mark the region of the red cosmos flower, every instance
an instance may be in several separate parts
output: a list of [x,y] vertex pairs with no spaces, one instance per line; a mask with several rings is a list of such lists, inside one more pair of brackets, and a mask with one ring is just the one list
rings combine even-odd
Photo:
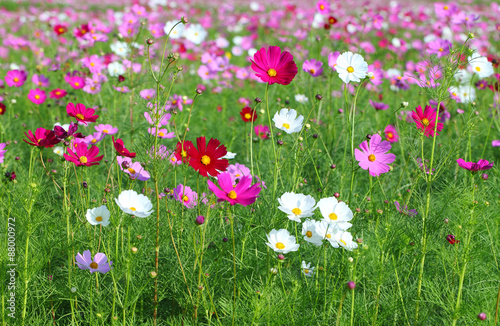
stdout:
[[283,85],[288,85],[296,75],[298,71],[296,64],[293,60],[293,56],[287,51],[281,52],[280,46],[270,46],[267,52],[265,48],[262,48],[254,54],[251,67],[256,72],[256,76],[260,78],[264,82],[269,83],[269,85],[276,83]]
[[208,175],[215,176],[219,175],[220,171],[226,171],[229,164],[227,159],[220,159],[227,154],[226,146],[220,144],[219,140],[211,138],[207,146],[205,137],[199,137],[197,140],[197,149],[193,146],[189,148],[188,155],[191,157],[189,163],[191,166],[203,176],[207,177]]
[[334,25],[337,21],[338,23],[338,21],[335,17],[331,16],[328,18],[328,21],[330,25]]
[[29,134],[25,133],[25,134],[29,141],[23,139],[26,143],[33,146],[49,148],[60,142],[60,141],[52,130],[48,130],[43,128],[37,128],[34,135],[30,129]]
[[66,108],[67,110],[67,114],[70,116],[75,117],[77,121],[85,125],[86,125],[90,122],[96,122],[96,121],[99,116],[97,115],[93,115],[95,112],[95,110],[90,108],[86,108],[84,104],[79,103],[75,106],[73,103],[69,103]]
[[67,92],[63,89],[58,88],[51,91],[49,97],[52,98],[59,99],[65,97],[67,94]]
[[6,106],[2,103],[0,101],[0,115],[4,115],[6,111]]
[[257,114],[255,110],[254,110],[249,107],[244,107],[240,112],[240,114],[244,122],[252,122],[256,120],[257,118]]
[[[425,136],[429,137],[430,136],[434,137],[434,133],[436,116],[436,110],[430,106],[426,106],[424,111],[421,107],[422,106],[418,106],[412,113],[412,117],[416,124],[418,129],[422,130]],[[441,131],[443,127],[443,123],[438,122],[437,127],[437,131]],[[440,118],[438,116],[438,121]],[[438,135],[440,134],[435,133]]]
[[59,25],[55,25],[53,31],[54,29],[54,31],[57,35],[61,35],[67,32],[67,27],[63,25],[57,24]]
[[182,142],[178,142],[176,146],[175,156],[177,160],[181,160],[184,163],[189,163],[191,157],[190,157],[189,153],[190,149],[194,147],[193,143],[190,141],[184,141]]
[[86,166],[99,165],[98,161],[101,161],[104,155],[97,157],[99,150],[97,146],[92,146],[88,150],[87,144],[82,142],[76,148],[74,153],[70,148],[67,148],[68,154],[63,155],[66,160],[75,163],[76,166]]
[[461,242],[458,240],[456,240],[455,236],[451,234],[450,234],[448,235],[447,235],[446,239],[450,244],[454,245],[456,243]]
[[121,139],[117,139],[116,142],[113,135],[112,137],[113,144],[114,146],[116,151],[119,156],[123,156],[131,158],[135,158],[136,157],[136,153],[132,153],[128,150],[125,147],[122,140]]
[[75,37],[79,38],[84,36],[85,34],[89,32],[90,29],[89,28],[88,24],[83,24],[79,27],[81,28],[75,28],[73,32]]

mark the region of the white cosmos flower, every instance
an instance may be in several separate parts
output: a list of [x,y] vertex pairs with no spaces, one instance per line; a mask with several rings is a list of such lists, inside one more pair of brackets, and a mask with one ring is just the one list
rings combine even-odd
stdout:
[[309,219],[302,223],[302,235],[304,235],[304,240],[313,244],[317,246],[321,246],[322,245],[323,235],[319,235],[316,230],[316,224],[321,222],[314,221]]
[[308,102],[308,98],[303,94],[296,94],[295,96],[295,100],[300,103],[304,104],[304,103]]
[[[178,39],[184,36],[185,31],[186,29],[184,24],[180,23],[171,32],[169,37],[173,39]],[[167,21],[164,27],[164,31],[168,36],[168,34],[172,28],[178,21],[171,20],[173,21]]]
[[340,202],[334,197],[330,197],[326,198],[322,198],[318,203],[317,207],[318,206],[324,219],[322,220],[332,224],[337,225],[341,230],[346,230],[352,226],[352,224],[348,222],[351,221],[353,217],[353,214],[349,207],[344,202]]
[[106,205],[102,205],[102,206],[91,209],[88,209],[86,215],[87,221],[92,225],[100,225],[98,224],[105,226],[109,225],[110,212],[109,211]]
[[305,276],[310,277],[312,277],[314,275],[314,271],[315,267],[310,267],[311,263],[306,264],[306,262],[304,261],[302,261],[302,272]]
[[282,212],[286,213],[289,219],[300,223],[302,221],[300,219],[304,217],[308,217],[312,216],[315,209],[315,200],[312,196],[308,195],[300,194],[296,194],[292,192],[285,192],[278,200],[280,206],[278,207]]
[[353,237],[352,236],[349,232],[345,231],[346,232],[337,232],[335,235],[335,241],[341,246],[345,249],[349,251],[352,251],[358,247],[357,243],[353,241]]
[[462,85],[464,86],[454,87],[454,86],[449,89],[450,93],[455,96],[458,96],[460,100],[460,103],[468,103],[474,101],[476,98],[476,91],[474,87],[470,87],[469,85]]
[[345,52],[338,57],[336,63],[336,70],[339,74],[339,76],[346,84],[352,81],[359,82],[366,77],[368,70],[368,65],[361,55],[353,53],[349,51],[350,52]]
[[224,159],[234,159],[237,154],[235,153],[230,152],[228,151],[226,155],[221,158]]
[[301,114],[297,118],[297,111],[293,109],[287,109],[282,109],[274,115],[273,120],[275,123],[275,127],[279,129],[284,131],[289,134],[293,133],[298,132],[302,129],[302,125],[304,118]]
[[121,57],[126,57],[129,53],[129,47],[127,43],[118,41],[110,45],[112,52]]
[[324,220],[323,220],[316,223],[315,224],[316,229],[316,233],[323,239],[327,240],[334,248],[338,248],[339,246],[338,242],[335,239],[335,235],[339,232],[341,232],[337,225],[331,224]]
[[462,85],[469,84],[473,74],[471,73],[466,69],[459,69],[455,74],[454,76],[457,81]]
[[278,231],[274,229],[267,235],[268,242],[265,243],[276,252],[286,254],[291,251],[297,251],[300,245],[296,243],[295,237],[290,235],[289,231],[285,229],[281,229]]
[[486,78],[492,75],[494,72],[493,68],[492,63],[488,61],[486,57],[480,56],[477,52],[472,54],[472,56],[468,57],[469,62],[470,66],[471,67],[473,72],[477,74],[479,78]]
[[137,194],[134,190],[126,190],[121,192],[121,194],[115,200],[116,203],[124,213],[132,215],[143,218],[147,217],[155,211],[152,210],[153,206],[149,198],[141,194]]
[[123,65],[119,62],[113,62],[108,65],[108,71],[110,76],[113,77],[117,77],[125,73],[125,69]]
[[190,24],[188,28],[186,29],[184,37],[195,44],[201,44],[205,39],[208,33],[207,32],[200,24]]
[[64,152],[64,148],[59,146],[55,147],[54,146],[53,152],[58,155],[61,156],[63,156]]

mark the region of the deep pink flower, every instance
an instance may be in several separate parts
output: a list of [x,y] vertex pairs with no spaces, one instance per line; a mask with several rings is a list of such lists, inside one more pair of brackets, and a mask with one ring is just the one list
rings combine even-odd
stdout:
[[22,87],[25,82],[27,78],[27,74],[25,71],[19,70],[11,70],[9,71],[8,71],[5,77],[5,81],[9,87]]
[[330,3],[324,0],[319,0],[316,5],[318,12],[324,15],[326,15],[328,14],[330,9]]
[[470,171],[474,173],[480,170],[487,170],[492,168],[494,164],[493,162],[490,163],[489,161],[481,159],[476,163],[474,162],[466,162],[462,159],[460,158],[456,160],[459,166]]
[[25,134],[29,141],[23,139],[26,143],[33,146],[49,148],[60,142],[60,141],[52,130],[48,130],[43,128],[37,128],[34,135],[30,129],[28,132],[29,134],[25,133]]
[[256,136],[261,137],[259,138],[265,139],[269,138],[270,129],[268,126],[262,125],[258,125],[254,127],[254,129]]
[[68,154],[63,155],[66,160],[75,163],[76,166],[86,166],[99,165],[99,161],[101,161],[104,156],[96,156],[99,154],[99,150],[97,146],[92,146],[88,150],[87,144],[83,142],[77,145],[74,153],[70,148],[67,148]]
[[236,186],[233,187],[230,172],[225,172],[218,175],[217,177],[220,189],[211,181],[207,179],[208,187],[219,199],[219,201],[228,201],[232,205],[239,204],[243,206],[247,206],[253,204],[261,190],[260,183],[257,183],[251,186],[252,177],[247,175],[242,177]]
[[[412,117],[416,124],[418,129],[422,130],[425,136],[429,137],[430,136],[434,137],[434,132],[436,116],[436,110],[430,106],[426,106],[424,111],[421,107],[422,106],[418,106],[412,113]],[[441,131],[443,127],[442,123],[438,122],[437,127],[437,131]],[[440,118],[438,116],[438,121]],[[439,135],[438,133],[435,134]]]
[[41,90],[39,88],[30,90],[27,96],[29,100],[33,102],[35,104],[39,105],[45,102],[46,98],[46,94],[44,90]]
[[387,141],[382,141],[382,137],[378,134],[374,134],[371,138],[369,143],[365,140],[360,145],[361,150],[355,149],[355,157],[362,169],[369,171],[370,175],[377,176],[384,173],[389,172],[390,168],[388,164],[394,162],[396,155],[391,153],[387,154],[391,147],[390,143]]
[[78,122],[83,124],[86,125],[90,122],[96,122],[97,118],[99,117],[98,115],[94,115],[95,111],[95,110],[90,108],[86,108],[85,105],[84,105],[80,103],[76,104],[76,106],[72,103],[68,103],[67,108],[66,106],[67,114],[70,116],[75,117]]
[[265,48],[262,48],[254,54],[251,67],[256,72],[256,76],[260,78],[264,82],[269,83],[269,85],[276,83],[283,85],[288,85],[296,75],[298,71],[296,64],[293,60],[293,56],[287,51],[281,52],[280,46],[269,46],[267,53]]
[[391,143],[398,142],[399,138],[398,132],[397,131],[395,127],[391,125],[388,125],[385,129],[384,131],[387,142],[388,141]]
[[58,88],[51,91],[49,96],[50,98],[59,99],[65,97],[67,94],[67,92],[63,89]]

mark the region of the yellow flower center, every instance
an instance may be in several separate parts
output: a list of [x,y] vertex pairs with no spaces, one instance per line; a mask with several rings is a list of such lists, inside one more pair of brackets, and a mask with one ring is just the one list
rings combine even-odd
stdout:
[[297,208],[293,208],[295,209],[292,209],[292,213],[296,215],[300,215],[302,213],[301,209]]
[[95,219],[96,221],[101,222],[103,220],[102,217],[103,216],[97,216]]
[[94,67],[96,65],[92,62],[91,61],[90,66]]
[[309,270],[308,269],[304,269],[304,273],[307,274],[309,274]]
[[78,113],[77,115],[76,113],[76,118],[80,120],[84,120],[84,116],[82,114]]
[[211,161],[210,157],[206,155],[204,155],[203,157],[202,155],[201,162],[201,163],[205,165],[209,165]]
[[329,214],[329,218],[332,220],[334,220],[334,221],[338,219],[338,216],[333,212]]
[[132,168],[128,168],[128,172],[132,173],[130,174],[134,174],[137,172]]
[[183,151],[182,149],[181,154],[182,157],[186,157],[187,155],[187,153],[184,149]]
[[276,246],[275,244],[276,248],[277,248],[281,250],[285,248],[285,245],[283,243],[279,242],[277,244],[276,242]]
[[444,10],[448,10],[450,8],[448,6],[444,6],[443,8]]
[[326,237],[326,238],[330,239],[331,238],[331,234],[327,234]]
[[370,154],[368,157],[368,160],[371,162],[375,161],[376,158],[374,154]]
[[287,131],[290,127],[291,126],[287,123],[283,123],[283,127],[287,129]]
[[79,86],[79,82],[75,82],[74,84],[75,86]]
[[159,132],[158,134],[161,138],[162,137],[165,135],[163,132]]
[[345,245],[346,246],[347,246],[346,242],[344,240],[340,239],[339,241]]
[[315,69],[311,69],[309,70],[311,74],[314,74],[315,73]]
[[84,164],[88,162],[88,161],[87,157],[83,156],[82,155],[79,159],[80,163],[83,163]]
[[185,202],[188,202],[189,201],[189,197],[185,195],[184,195],[182,199],[184,203]]
[[453,92],[452,94],[453,96],[457,96],[456,92]]
[[104,133],[108,133],[110,132],[106,129],[104,129],[103,131]]
[[35,99],[40,99],[40,96],[39,95],[35,95]]
[[17,77],[13,79],[14,82],[18,82],[19,80]]
[[320,7],[321,10],[324,10],[325,8],[323,4],[321,4]]
[[234,200],[235,199],[237,198],[237,195],[235,191],[233,190],[231,190],[228,194],[228,196],[229,198]]
[[480,72],[481,70],[482,69],[478,66],[474,69],[476,69],[476,71]]
[[423,118],[422,121],[422,122],[424,126],[428,126],[429,124],[429,120],[427,118]]
[[306,234],[307,237],[311,238],[312,236],[312,232],[311,231],[307,231]]
[[442,52],[445,50],[443,48],[438,48],[440,49],[437,51]]
[[247,113],[244,115],[245,119],[251,119],[251,117],[252,117],[250,113]]
[[130,207],[130,210],[135,211],[136,211],[136,208],[134,207]]
[[351,66],[350,65],[347,69],[348,73],[353,73],[354,72],[354,68]]
[[173,100],[172,103],[172,105],[176,105],[177,101],[178,100]]
[[393,133],[392,132],[388,132],[387,134],[387,138],[390,139],[394,138],[393,137]]
[[267,70],[269,71],[267,72],[270,77],[275,77],[277,74],[276,70],[271,68],[272,69]]
[[92,139],[91,142],[91,143],[95,143],[98,141],[96,139]]
[[95,262],[91,262],[93,263],[90,263],[89,267],[93,269],[97,269],[98,268],[98,264]]

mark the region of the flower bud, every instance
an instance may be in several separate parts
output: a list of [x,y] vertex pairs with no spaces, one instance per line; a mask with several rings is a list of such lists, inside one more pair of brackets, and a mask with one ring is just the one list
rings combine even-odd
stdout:
[[279,260],[284,260],[285,258],[285,256],[283,254],[279,254],[278,257]]
[[195,219],[195,223],[198,225],[200,225],[204,224],[205,220],[205,217],[200,215],[201,216],[199,216]]
[[138,248],[134,247],[132,247],[131,250],[132,253],[135,254],[138,252]]
[[354,290],[355,286],[356,288],[356,283],[352,281],[349,281],[347,284],[347,285],[350,290]]
[[315,96],[316,100],[321,101],[323,98],[323,96],[319,94],[318,94]]
[[154,44],[154,40],[152,39],[147,39],[146,43],[148,44],[146,45],[153,45]]
[[76,293],[77,292],[77,288],[75,287],[71,287],[70,291],[72,292],[70,293]]

